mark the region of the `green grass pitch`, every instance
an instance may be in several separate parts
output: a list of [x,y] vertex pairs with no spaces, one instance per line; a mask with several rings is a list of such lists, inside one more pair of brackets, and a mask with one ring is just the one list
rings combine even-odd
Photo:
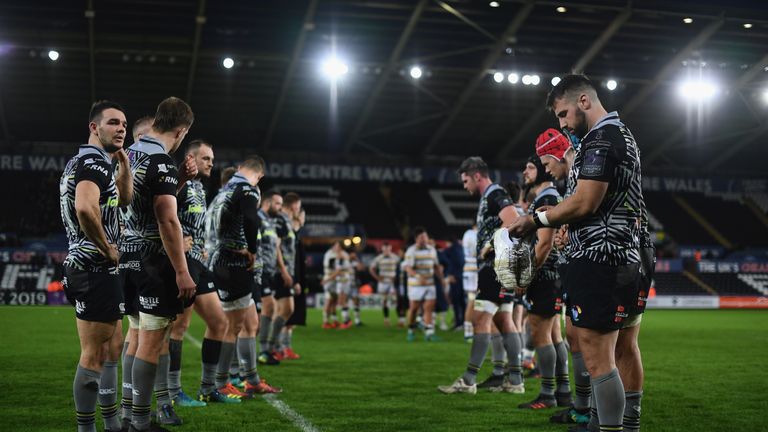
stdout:
[[[304,358],[275,367],[262,366],[259,371],[269,382],[285,388],[279,399],[321,431],[564,431],[565,427],[547,423],[550,410],[532,412],[518,410],[515,405],[536,397],[539,380],[526,381],[526,395],[479,393],[475,395],[441,395],[435,386],[449,383],[463,372],[469,348],[459,333],[438,332],[442,343],[406,342],[404,330],[383,327],[379,311],[364,311],[365,327],[346,330],[320,330],[320,311],[310,310],[310,327],[295,330],[294,347]],[[642,423],[644,431],[675,431],[766,430],[768,406],[768,313],[757,311],[648,311],[643,322],[640,341],[646,376]],[[71,389],[78,353],[73,309],[61,307],[1,307],[0,318],[0,431],[72,431],[76,428]],[[301,429],[261,398],[235,405],[177,409],[186,424],[174,429],[188,431],[221,431],[238,430],[293,431]],[[198,387],[200,352],[191,342],[184,342],[182,385],[189,394],[195,393]],[[196,317],[189,334],[201,340],[204,328],[200,319]],[[485,363],[480,379],[489,374],[490,362]]]

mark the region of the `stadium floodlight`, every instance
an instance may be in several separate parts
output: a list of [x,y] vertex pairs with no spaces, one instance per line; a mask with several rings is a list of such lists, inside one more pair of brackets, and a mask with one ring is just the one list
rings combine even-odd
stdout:
[[410,76],[414,79],[419,79],[423,76],[423,72],[421,68],[417,66],[412,66],[414,67],[411,67],[409,72]]
[[525,74],[524,76],[523,74],[522,81],[521,79],[523,85],[531,85],[532,83],[532,79],[531,75],[529,75]]
[[233,59],[229,57],[223,59],[222,63],[223,67],[227,69],[231,69],[234,65],[235,63]]
[[683,17],[683,21],[685,24],[689,24],[693,23],[693,19],[689,17],[685,17],[684,19]]
[[753,27],[753,24],[749,23],[744,23],[742,28],[749,29]]
[[762,98],[764,103],[768,104],[768,89],[767,89],[762,92]]
[[539,85],[540,83],[540,78],[539,76],[534,74],[535,75],[531,75],[531,84],[534,85]]
[[551,79],[551,84],[552,86],[556,86],[561,80],[561,78],[557,76],[556,76]]
[[349,239],[345,239],[343,242],[344,246],[348,247],[352,245],[352,241]]
[[697,101],[704,101],[710,99],[718,93],[718,87],[714,82],[698,79],[700,80],[689,80],[682,82],[679,88],[680,95],[687,99]]
[[51,61],[56,61],[58,60],[60,55],[58,51],[54,50],[50,50],[48,53],[48,56]]
[[330,79],[334,81],[349,72],[349,68],[347,64],[335,57],[330,57],[323,62],[321,69],[323,74]]
[[500,3],[496,1],[491,1],[489,4],[489,6],[493,8],[497,8],[500,7]]
[[557,6],[556,11],[559,13],[563,13],[567,12],[567,8],[562,6],[558,7]]
[[606,88],[611,91],[615,90],[617,88],[618,84],[616,80],[612,79],[611,79],[606,82]]
[[516,73],[509,73],[507,77],[508,82],[512,84],[516,84],[519,80],[519,75]]
[[504,81],[504,77],[505,79],[504,73],[500,72],[495,72],[493,75],[493,79],[496,83],[500,83]]
[[362,243],[362,238],[359,236],[355,236],[352,238],[352,242],[354,245],[358,245]]

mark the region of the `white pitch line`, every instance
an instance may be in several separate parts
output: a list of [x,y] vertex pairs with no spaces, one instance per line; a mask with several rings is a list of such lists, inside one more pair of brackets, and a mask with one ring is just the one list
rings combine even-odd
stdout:
[[[278,411],[281,415],[289,420],[298,428],[303,432],[319,432],[321,431],[308,420],[300,414],[294,410],[287,404],[279,399],[275,394],[264,394],[262,397],[266,402]],[[202,347],[201,341],[187,333],[183,336],[191,343],[198,348]]]

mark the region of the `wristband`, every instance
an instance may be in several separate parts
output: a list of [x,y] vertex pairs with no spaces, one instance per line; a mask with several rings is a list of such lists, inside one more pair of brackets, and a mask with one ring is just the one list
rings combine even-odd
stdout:
[[543,226],[548,227],[550,227],[551,226],[548,220],[546,214],[546,210],[545,212],[541,212],[537,213],[539,215],[539,219],[543,225]]
[[537,228],[543,228],[544,226],[543,222],[540,220],[539,213],[534,212],[534,213],[532,216],[533,221],[535,224]]

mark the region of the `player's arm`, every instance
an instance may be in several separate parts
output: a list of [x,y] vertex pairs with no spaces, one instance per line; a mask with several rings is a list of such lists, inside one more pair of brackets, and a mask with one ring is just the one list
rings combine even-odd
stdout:
[[118,191],[118,204],[120,207],[124,207],[130,204],[133,198],[133,179],[129,164],[129,160],[125,151],[122,149],[114,153],[119,163],[116,180],[116,184]]
[[100,193],[100,188],[98,184],[91,180],[78,181],[75,191],[75,210],[78,221],[86,237],[96,246],[100,253],[114,263],[118,261],[118,256],[116,248],[108,242],[104,228],[102,224],[101,211],[99,203]]
[[447,287],[444,275],[444,270],[443,266],[436,262],[434,269],[441,287],[445,288]]
[[[547,259],[554,246],[556,228],[542,228],[536,231],[537,238],[537,242],[534,249],[535,255],[535,266],[537,269],[541,267]],[[557,206],[560,198],[552,195],[542,197],[540,200],[537,200],[537,208],[544,206]]]
[[195,291],[196,286],[189,273],[184,250],[184,243],[181,225],[178,217],[176,192],[179,181],[175,166],[170,160],[165,164],[169,171],[161,173],[147,173],[148,183],[153,196],[153,208],[163,246],[176,274],[176,281],[179,292],[178,298],[191,298]]
[[286,265],[284,259],[281,248],[282,240],[279,236],[277,242],[277,263],[283,282],[286,287],[291,287],[293,284],[293,278],[289,273]]
[[375,280],[380,282],[381,280],[377,270],[378,259],[374,259],[370,266],[369,267],[369,271],[371,275]]
[[516,209],[513,205],[509,205],[503,208],[502,208],[498,215],[502,222],[502,226],[507,226],[513,223],[519,216]]

